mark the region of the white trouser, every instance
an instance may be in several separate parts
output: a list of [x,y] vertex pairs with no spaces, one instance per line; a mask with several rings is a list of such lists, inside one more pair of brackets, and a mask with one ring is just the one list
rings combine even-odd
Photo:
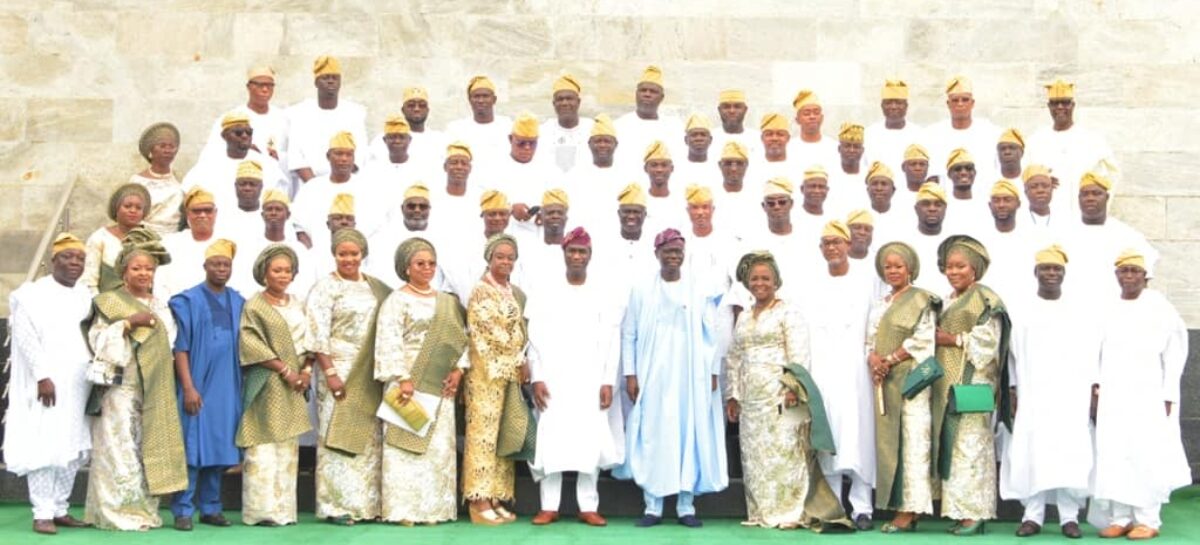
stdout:
[[865,515],[869,518],[873,515],[872,487],[853,471],[839,471],[824,475],[839,502],[842,498],[843,482],[843,475],[850,479],[849,498],[853,513],[851,518],[856,518],[861,515]]
[[1048,503],[1055,503],[1058,509],[1060,526],[1072,522],[1078,522],[1078,516],[1083,506],[1085,498],[1080,498],[1067,489],[1054,489],[1040,492],[1022,501],[1025,508],[1022,521],[1030,521],[1042,526],[1045,516],[1045,508]]
[[[695,515],[694,499],[695,495],[689,492],[681,492],[677,495],[676,510],[677,517],[682,517],[690,515]],[[655,496],[643,490],[643,497],[645,505],[644,514],[661,517],[663,515],[664,501],[664,497]]]
[[1110,524],[1114,525],[1125,526],[1132,524],[1144,525],[1157,530],[1161,527],[1161,521],[1160,514],[1161,504],[1154,504],[1153,506],[1137,507],[1113,501],[1109,501],[1109,508]]
[[[581,472],[577,474],[576,487],[576,497],[580,512],[597,512],[599,500],[596,474],[590,474]],[[541,510],[558,512],[560,506],[563,472],[546,474],[540,483]]]
[[26,476],[33,513],[33,519],[38,520],[47,520],[68,515],[68,499],[72,490],[77,471],[82,463],[82,459],[78,459],[69,463],[67,468],[49,467],[31,471]]

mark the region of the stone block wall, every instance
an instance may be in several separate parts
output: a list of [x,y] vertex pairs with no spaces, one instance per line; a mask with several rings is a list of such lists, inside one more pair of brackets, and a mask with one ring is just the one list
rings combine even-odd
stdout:
[[173,121],[185,135],[176,167],[182,175],[190,167],[214,117],[244,99],[244,71],[250,65],[267,61],[280,72],[275,103],[281,107],[312,95],[310,61],[319,54],[339,55],[345,69],[343,95],[368,105],[371,130],[398,107],[402,87],[419,83],[429,88],[435,127],[467,114],[464,83],[474,73],[489,73],[500,87],[500,111],[551,115],[549,84],[560,71],[570,71],[584,82],[584,113],[629,111],[634,83],[646,63],[659,63],[666,73],[666,108],[681,113],[703,111],[714,117],[717,90],[735,85],[747,89],[753,120],[768,111],[789,111],[791,97],[800,86],[816,88],[827,104],[826,132],[848,119],[868,123],[878,118],[878,86],[885,77],[902,77],[912,86],[911,119],[924,125],[946,116],[940,87],[948,76],[961,72],[975,79],[978,115],[1031,132],[1048,121],[1041,84],[1060,76],[1077,82],[1078,121],[1106,132],[1123,168],[1114,212],[1146,233],[1164,254],[1156,285],[1168,293],[1192,327],[1200,327],[1200,288],[1188,274],[1200,261],[1200,186],[1190,180],[1200,165],[1200,111],[1192,106],[1200,80],[1200,35],[1192,31],[1200,20],[1200,4],[1187,0],[761,0],[738,2],[710,0],[427,0],[161,0],[7,0],[0,7],[0,256],[0,315],[7,314],[7,292],[21,279],[65,181],[78,176],[79,184],[71,204],[73,230],[84,236],[104,221],[102,203],[111,189],[144,166],[135,146],[142,127],[159,120]]

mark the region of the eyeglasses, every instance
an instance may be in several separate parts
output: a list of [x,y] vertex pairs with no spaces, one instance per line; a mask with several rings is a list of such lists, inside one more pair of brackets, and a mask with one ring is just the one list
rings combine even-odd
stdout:
[[764,204],[768,207],[783,207],[790,203],[792,200],[784,198],[785,199],[765,199]]
[[252,128],[235,128],[230,130],[231,134],[237,137],[250,136],[254,133]]

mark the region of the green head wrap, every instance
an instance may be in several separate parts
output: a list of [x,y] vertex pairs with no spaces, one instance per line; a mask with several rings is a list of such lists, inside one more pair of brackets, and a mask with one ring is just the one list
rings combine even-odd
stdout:
[[158,267],[171,263],[171,258],[166,249],[162,246],[160,237],[153,231],[144,227],[138,227],[128,232],[123,242],[123,247],[117,259],[117,271],[123,274],[131,258],[137,255],[148,255],[154,259]]
[[880,280],[884,279],[884,264],[887,256],[892,255],[898,255],[904,262],[909,271],[910,283],[918,277],[920,269],[920,265],[918,257],[915,250],[910,246],[902,242],[889,242],[881,247],[878,251],[875,260],[875,267]]
[[952,253],[957,252],[964,256],[973,268],[976,282],[984,276],[990,263],[990,258],[986,249],[978,240],[966,235],[954,235],[947,238],[938,246],[938,266],[940,272],[945,273],[948,256]]
[[253,276],[255,281],[261,286],[266,286],[265,281],[265,275],[270,264],[276,257],[283,256],[287,257],[290,261],[293,278],[298,274],[299,266],[298,256],[291,248],[283,244],[275,243],[267,246],[257,257],[253,266]]
[[351,242],[355,244],[360,248],[363,258],[367,257],[368,253],[368,248],[367,241],[362,233],[355,229],[351,228],[344,228],[335,232],[332,237],[331,248],[331,253],[336,253],[336,247],[343,242]]
[[118,209],[125,198],[131,195],[136,195],[142,200],[143,208],[143,217],[149,210],[151,206],[151,197],[147,189],[139,183],[127,183],[117,188],[110,196],[108,204],[108,216],[112,221],[116,221]]
[[746,254],[740,259],[736,269],[736,279],[749,290],[749,278],[750,272],[756,265],[765,264],[770,268],[775,278],[775,288],[778,289],[782,286],[782,279],[778,265],[773,255],[767,251],[754,251]]
[[426,239],[418,237],[412,237],[402,242],[397,248],[394,257],[394,265],[396,273],[401,280],[408,282],[409,278],[407,270],[413,256],[417,253],[423,250],[428,251],[436,258],[436,251],[432,244]]
[[177,146],[180,144],[180,134],[177,128],[173,124],[165,122],[160,122],[151,125],[144,130],[139,140],[138,147],[140,153],[148,162],[150,159],[150,154],[152,146],[165,138],[173,139]]
[[511,245],[516,255],[518,251],[518,247],[516,239],[512,236],[506,233],[498,233],[490,237],[485,245],[484,256],[485,261],[490,262],[493,253],[498,246],[505,244]]

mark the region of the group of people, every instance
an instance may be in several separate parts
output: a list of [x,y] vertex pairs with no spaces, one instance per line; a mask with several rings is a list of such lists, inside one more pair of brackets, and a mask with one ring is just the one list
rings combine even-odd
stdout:
[[[150,165],[112,193],[106,225],[83,241],[65,232],[52,245],[51,274],[12,292],[13,371],[4,453],[9,470],[28,478],[36,532],[55,533],[58,526],[142,530],[161,526],[157,497],[170,495],[175,529],[226,525],[219,489],[228,469],[241,466],[243,523],[264,526],[295,524],[299,446],[316,446],[316,515],[337,525],[376,520],[408,525],[456,520],[461,497],[474,524],[511,524],[516,462],[526,462],[542,493],[537,525],[558,521],[564,473],[574,473],[580,521],[603,526],[596,483],[602,471],[640,486],[646,506],[637,526],[660,525],[670,496],[680,525],[700,527],[694,497],[727,488],[726,425],[737,422],[749,526],[870,530],[875,509],[895,511],[883,533],[912,532],[938,499],[955,535],[977,535],[996,514],[997,495],[1025,504],[1018,537],[1040,533],[1047,504],[1057,504],[1062,534],[1079,538],[1082,507],[1102,537],[1155,538],[1171,490],[1191,483],[1178,424],[1179,383],[1187,352],[1187,330],[1168,300],[1149,286],[1158,255],[1139,232],[1107,214],[1117,167],[1102,137],[1074,125],[1074,88],[1061,80],[1046,86],[1052,124],[1029,138],[975,116],[971,81],[955,76],[945,87],[949,119],[922,130],[907,120],[908,86],[890,79],[881,88],[882,121],[869,127],[845,122],[835,138],[824,136],[821,100],[809,89],[796,94],[793,119],[767,112],[753,135],[744,91],[726,89],[718,98],[719,128],[701,113],[682,121],[658,110],[666,91],[662,70],[648,66],[635,85],[636,110],[617,119],[580,117],[584,86],[569,74],[554,80],[551,119],[496,114],[497,85],[480,75],[466,85],[472,116],[432,130],[427,92],[410,87],[376,139],[367,142],[364,107],[340,97],[342,74],[337,59],[322,56],[313,65],[315,97],[284,110],[271,105],[276,74],[265,66],[248,72],[248,102],[219,117],[195,165],[180,182],[172,169],[181,134],[167,122],[148,127],[138,145]],[[68,515],[66,501],[77,470],[91,460],[84,521]],[[455,418],[466,406],[461,469]]]

